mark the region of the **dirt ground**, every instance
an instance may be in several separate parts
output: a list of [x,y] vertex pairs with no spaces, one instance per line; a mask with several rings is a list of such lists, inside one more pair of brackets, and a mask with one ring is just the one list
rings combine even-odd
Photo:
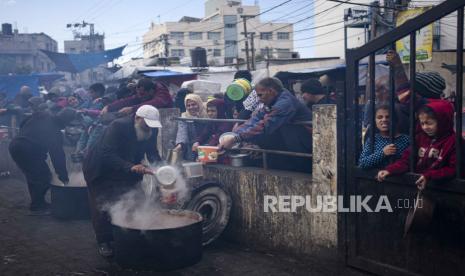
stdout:
[[263,252],[257,252],[220,240],[205,248],[202,260],[194,266],[167,273],[160,273],[141,271],[124,270],[110,260],[106,260],[98,255],[90,221],[85,220],[77,221],[61,221],[49,216],[30,216],[28,209],[29,198],[27,192],[26,185],[22,180],[10,179],[0,179],[0,275],[102,275],[318,275],[331,275],[342,274],[335,271],[334,266],[308,261],[298,261],[292,258]]

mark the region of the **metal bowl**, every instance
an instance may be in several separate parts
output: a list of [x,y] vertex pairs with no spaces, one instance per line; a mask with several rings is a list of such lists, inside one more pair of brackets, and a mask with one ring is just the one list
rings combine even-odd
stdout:
[[248,158],[250,155],[245,153],[241,153],[239,154],[231,154],[230,157],[231,162],[231,166],[236,167],[242,167],[247,165]]

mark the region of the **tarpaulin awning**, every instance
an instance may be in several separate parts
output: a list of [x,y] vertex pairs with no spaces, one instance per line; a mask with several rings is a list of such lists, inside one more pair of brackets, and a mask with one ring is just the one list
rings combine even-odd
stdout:
[[[345,79],[345,75],[346,64],[341,64],[328,67],[309,68],[297,70],[281,71],[275,74],[275,77],[281,80],[281,81],[291,79],[301,79],[316,78],[322,75],[332,73],[340,73]],[[389,68],[386,61],[375,61],[375,73],[377,78],[389,74]],[[366,80],[366,76],[368,68],[368,64],[361,62],[359,65],[359,85],[365,85]]]
[[19,92],[21,87],[25,85],[30,87],[33,95],[38,95],[39,91],[38,86],[46,82],[51,82],[59,79],[63,77],[63,74],[49,73],[38,73],[40,74],[20,75],[0,75],[0,92],[6,92],[7,98],[11,99],[15,97],[15,95]]
[[77,54],[69,54],[40,50],[44,53],[54,62],[56,66],[55,70],[58,71],[74,73],[78,73],[88,69],[97,67],[99,65],[113,61],[115,59],[120,57],[126,45],[121,47],[113,49],[100,52],[89,52]]
[[173,71],[166,70],[164,71],[159,71],[145,72],[141,74],[147,77],[154,78],[173,77],[192,76],[198,75],[195,73],[185,73]]

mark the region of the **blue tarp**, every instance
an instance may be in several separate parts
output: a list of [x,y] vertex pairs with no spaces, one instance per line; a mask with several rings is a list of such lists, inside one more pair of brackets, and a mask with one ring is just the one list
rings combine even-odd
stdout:
[[185,73],[173,71],[165,70],[161,71],[157,71],[145,72],[141,74],[147,77],[154,78],[172,77],[191,76],[198,75],[195,73]]
[[65,75],[53,73],[44,73],[42,74],[18,75],[0,75],[0,92],[6,92],[8,99],[13,99],[23,85],[29,86],[33,95],[39,95],[38,86],[44,82],[51,82],[61,78]]
[[[311,78],[316,78],[322,75],[332,73],[339,73],[345,80],[345,74],[346,64],[341,64],[328,67],[324,67],[301,69],[285,71],[281,71],[275,74],[275,78],[276,77],[281,80],[284,84],[288,83],[288,79],[298,79],[303,80]],[[376,61],[375,64],[376,64],[375,71],[376,77],[379,77],[388,74],[389,68],[386,61]],[[365,85],[368,63],[364,62],[359,62],[359,85]]]
[[106,63],[111,62],[115,59],[121,57],[123,51],[126,46],[121,47],[117,48],[100,52],[92,52],[76,54],[69,54],[53,52],[41,50],[43,52],[54,62],[56,66],[55,70],[58,71],[74,73],[78,73],[88,69],[97,67],[99,65]]

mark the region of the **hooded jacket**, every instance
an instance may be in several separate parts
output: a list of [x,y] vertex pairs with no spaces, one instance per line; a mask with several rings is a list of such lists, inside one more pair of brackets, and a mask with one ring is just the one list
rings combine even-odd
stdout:
[[[443,100],[431,100],[426,106],[430,107],[435,113],[438,125],[438,129],[435,137],[430,137],[423,131],[418,131],[415,138],[417,149],[417,160],[415,172],[423,175],[428,180],[440,180],[450,178],[455,175],[456,159],[455,132],[453,128],[454,108],[450,102]],[[411,153],[411,148],[408,148],[403,154],[401,159],[385,168],[390,174],[399,174],[407,172],[409,168],[409,157]],[[421,129],[418,123],[417,130]]]
[[[216,146],[219,144],[219,138],[223,133],[231,131],[233,126],[231,123],[223,122],[224,123],[209,122],[206,126],[200,133],[195,142],[199,142],[201,145]],[[226,114],[225,103],[223,99],[213,99],[209,104],[214,105],[217,110],[217,119],[226,119]]]

